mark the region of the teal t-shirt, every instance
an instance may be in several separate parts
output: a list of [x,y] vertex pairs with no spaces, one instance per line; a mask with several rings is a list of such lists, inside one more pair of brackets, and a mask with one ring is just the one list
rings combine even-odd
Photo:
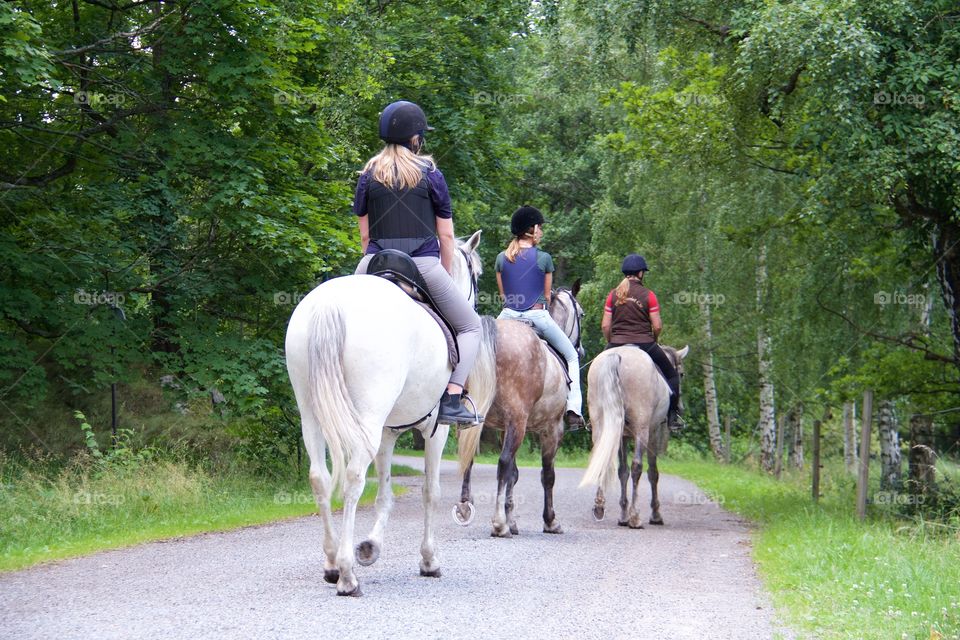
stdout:
[[545,274],[554,272],[554,265],[550,254],[535,247],[521,249],[514,262],[510,262],[502,251],[496,258],[495,269],[501,276],[505,297],[504,306],[517,311],[526,311],[538,303],[547,304],[544,294]]

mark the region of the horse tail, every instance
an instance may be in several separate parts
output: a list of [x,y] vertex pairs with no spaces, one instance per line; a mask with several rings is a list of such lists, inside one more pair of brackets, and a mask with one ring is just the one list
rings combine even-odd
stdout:
[[[496,320],[490,316],[481,316],[481,339],[476,361],[467,382],[470,396],[476,404],[478,413],[485,416],[492,405],[496,391],[496,347],[497,333]],[[476,427],[458,430],[458,454],[461,476],[465,473],[477,454],[482,430],[482,425]]]
[[332,467],[332,492],[342,483],[347,460],[356,452],[366,449],[371,457],[376,456],[376,449],[362,425],[362,419],[349,393],[344,375],[343,361],[346,327],[342,311],[336,304],[316,308],[309,324],[307,348],[309,406],[328,445]]
[[620,354],[611,354],[595,362],[596,372],[590,371],[591,377],[589,390],[591,415],[591,421],[600,435],[594,444],[587,468],[580,483],[580,487],[591,486],[605,487],[613,484],[617,477],[618,454],[622,439],[625,413],[619,370],[621,359]]

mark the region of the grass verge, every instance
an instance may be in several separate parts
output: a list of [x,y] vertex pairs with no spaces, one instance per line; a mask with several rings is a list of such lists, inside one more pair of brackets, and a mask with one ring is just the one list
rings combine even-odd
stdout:
[[[10,571],[45,562],[161,539],[239,528],[317,512],[311,491],[305,478],[267,478],[237,472],[215,472],[180,461],[156,460],[125,466],[100,467],[81,457],[58,469],[48,462],[14,461],[0,454],[0,571]],[[376,482],[368,482],[360,504],[371,504],[376,493]],[[393,468],[393,476],[419,474],[415,470],[398,465]],[[405,488],[394,486],[395,493],[402,493]],[[340,508],[340,501],[335,498],[333,507]]]
[[855,519],[853,497],[847,486],[838,486],[816,506],[812,503],[805,475],[778,481],[764,474],[742,468],[699,461],[674,461],[666,459],[660,470],[688,478],[726,507],[761,525],[755,539],[754,554],[761,574],[778,608],[790,626],[818,638],[856,638],[886,640],[893,638],[960,638],[960,539],[955,532],[946,534],[922,525],[875,516],[862,524]]

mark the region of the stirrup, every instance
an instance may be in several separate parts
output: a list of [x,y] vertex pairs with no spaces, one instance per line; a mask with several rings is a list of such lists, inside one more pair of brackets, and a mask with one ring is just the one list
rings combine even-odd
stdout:
[[668,427],[672,433],[678,433],[682,431],[686,426],[686,424],[682,417],[678,413],[674,418],[672,425],[668,418]]

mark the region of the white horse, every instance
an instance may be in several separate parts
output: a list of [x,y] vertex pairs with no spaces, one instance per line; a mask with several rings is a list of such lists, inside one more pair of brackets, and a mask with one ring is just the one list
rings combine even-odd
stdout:
[[[603,519],[605,507],[604,489],[610,487],[619,476],[621,491],[619,525],[636,529],[643,528],[638,511],[638,484],[642,471],[642,456],[646,450],[649,467],[648,478],[651,489],[651,524],[662,525],[663,521],[659,511],[657,457],[666,451],[669,433],[666,421],[670,397],[669,386],[648,354],[636,346],[621,346],[604,351],[593,360],[588,372],[588,406],[592,425],[593,449],[580,486],[598,485],[593,512],[596,520]],[[682,377],[683,373],[682,362],[689,352],[689,346],[679,350],[665,345],[661,347]],[[632,467],[626,467],[630,441],[635,445]],[[632,479],[632,495],[627,501],[627,475]]]
[[[373,275],[353,275],[332,279],[318,286],[300,302],[290,318],[285,341],[287,367],[301,416],[304,443],[310,459],[310,479],[324,527],[324,580],[337,585],[337,595],[357,595],[361,593],[354,571],[354,559],[362,565],[370,565],[380,556],[385,526],[392,506],[391,459],[399,430],[387,427],[405,425],[421,430],[425,438],[424,521],[420,568],[421,576],[440,577],[440,571],[433,534],[433,516],[440,496],[439,463],[450,425],[439,424],[433,432],[438,403],[451,375],[446,339],[436,321],[395,284]],[[374,460],[379,478],[375,523],[367,539],[353,549],[356,510],[370,462]],[[452,276],[459,290],[475,305],[476,280],[481,270],[476,249],[481,236],[479,230],[455,252]],[[343,483],[343,522],[339,542],[332,526],[330,495]],[[325,460],[328,445],[332,464],[332,477]]]

